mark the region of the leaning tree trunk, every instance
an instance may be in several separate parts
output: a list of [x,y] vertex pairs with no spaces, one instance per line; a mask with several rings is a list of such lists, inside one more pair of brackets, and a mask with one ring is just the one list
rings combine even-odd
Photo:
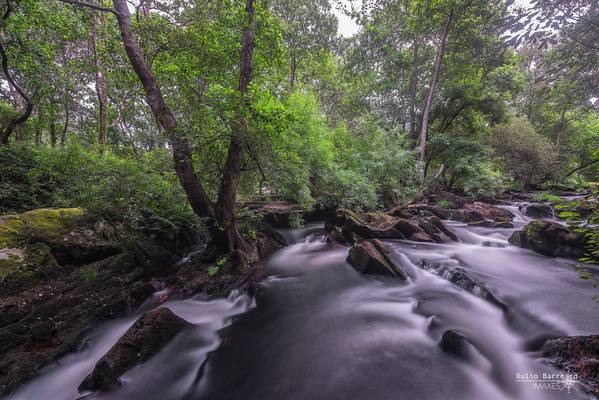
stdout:
[[229,247],[227,251],[232,254],[242,255],[246,250],[245,242],[238,231],[235,222],[235,208],[237,185],[241,171],[241,166],[247,128],[247,124],[244,113],[246,107],[248,88],[252,78],[254,39],[254,0],[246,0],[246,6],[247,18],[242,37],[240,60],[240,77],[238,89],[242,97],[242,103],[232,130],[227,158],[221,179],[218,196],[217,207],[217,216],[226,236],[226,241]]
[[[18,115],[12,118],[8,119],[5,126],[0,131],[0,144],[8,144],[10,137],[18,126],[26,121],[30,116],[33,110],[34,104],[30,97],[26,95],[22,89],[13,78],[9,68],[9,63],[6,51],[2,42],[0,40],[0,53],[2,68],[5,77],[8,82],[9,87],[15,90],[18,94],[25,102],[25,109]],[[10,1],[6,0],[5,5],[6,8],[2,17],[2,23],[0,24],[3,28],[6,21],[10,15],[12,10]]]
[[174,115],[166,103],[151,71],[145,60],[143,52],[132,30],[132,21],[126,0],[113,0],[114,7],[124,47],[128,58],[137,76],[144,88],[146,95],[146,100],[156,118],[164,129],[168,136],[172,147],[176,174],[186,194],[192,208],[198,216],[216,218],[215,209],[199,180],[193,168],[192,153],[191,147],[188,141],[180,132]]
[[427,98],[423,112],[420,140],[419,153],[419,170],[421,178],[425,179],[426,149],[426,145],[428,133],[428,125],[431,108],[437,83],[441,68],[444,55],[446,42],[448,37],[453,16],[453,11],[452,9],[447,17],[442,37],[438,46],[436,55],[435,66],[431,81]]

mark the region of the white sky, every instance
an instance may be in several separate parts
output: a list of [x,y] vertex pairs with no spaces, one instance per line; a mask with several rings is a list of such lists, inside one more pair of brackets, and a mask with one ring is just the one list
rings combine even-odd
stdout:
[[[334,5],[334,12],[339,22],[338,27],[338,32],[341,36],[348,37],[352,36],[358,32],[359,28],[357,24],[353,20],[343,13]],[[349,0],[342,0],[342,3],[349,4]]]

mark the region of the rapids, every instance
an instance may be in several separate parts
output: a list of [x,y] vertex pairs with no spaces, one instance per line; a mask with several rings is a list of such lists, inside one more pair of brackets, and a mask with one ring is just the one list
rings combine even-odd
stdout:
[[[345,262],[348,248],[325,242],[321,226],[311,225],[306,230],[282,232],[292,244],[273,255],[266,266],[269,276],[261,285],[256,301],[243,294],[234,293],[227,299],[205,301],[195,298],[161,304],[197,326],[181,334],[151,360],[125,373],[122,386],[104,393],[90,395],[85,399],[198,400],[356,400],[503,399],[507,400],[582,399],[589,397],[576,388],[540,389],[518,377],[562,372],[548,365],[539,352],[544,339],[558,335],[592,334],[599,332],[599,322],[592,284],[579,279],[570,260],[549,258],[508,244],[507,239],[514,229],[479,228],[450,222],[450,228],[459,236],[461,243],[427,244],[404,241],[389,241],[395,261],[410,275],[407,281],[361,275]],[[156,305],[151,300],[134,315],[102,325],[89,338],[85,347],[61,360],[58,364],[11,396],[9,400],[76,400],[77,385],[142,312]],[[444,331],[451,329],[465,336],[473,347],[471,357],[464,359],[444,352],[438,345]],[[476,284],[466,290],[450,282],[456,273],[465,274]],[[529,221],[516,204],[506,207],[515,214],[516,229]]]

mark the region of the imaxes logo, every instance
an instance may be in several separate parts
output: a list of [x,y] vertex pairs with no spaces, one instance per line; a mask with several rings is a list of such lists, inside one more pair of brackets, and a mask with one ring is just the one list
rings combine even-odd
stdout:
[[535,390],[555,390],[562,391],[566,390],[569,394],[572,389],[577,390],[576,386],[578,382],[578,378],[577,374],[563,373],[558,373],[554,374],[550,373],[544,373],[540,374],[532,373],[516,373],[516,381],[530,384]]

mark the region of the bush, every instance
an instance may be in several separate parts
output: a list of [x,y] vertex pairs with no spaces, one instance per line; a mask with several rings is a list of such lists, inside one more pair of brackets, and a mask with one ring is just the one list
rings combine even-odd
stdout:
[[164,218],[177,224],[188,224],[196,220],[172,167],[172,159],[168,151],[161,149],[145,153],[143,158],[137,159],[129,154],[118,154],[107,146],[102,152],[95,149],[88,149],[76,144],[54,148],[10,145],[0,148],[0,157],[10,174],[7,185],[3,185],[0,194],[2,212],[18,212],[37,207],[84,207],[91,213],[110,219],[123,219],[134,225],[143,219],[152,216]]
[[521,182],[528,187],[535,187],[555,177],[557,169],[557,155],[556,150],[549,140],[538,133],[528,120],[517,118],[508,123],[497,126],[494,130],[491,139],[491,143],[494,153],[503,169],[517,181]]

